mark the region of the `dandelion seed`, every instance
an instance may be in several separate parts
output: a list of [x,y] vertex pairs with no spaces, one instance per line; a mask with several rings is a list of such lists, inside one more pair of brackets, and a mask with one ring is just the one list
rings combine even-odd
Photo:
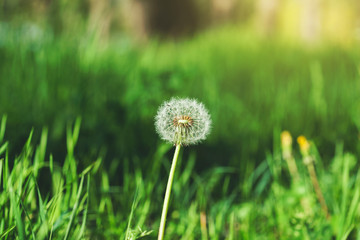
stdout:
[[157,131],[162,139],[174,144],[175,145],[188,145],[195,144],[206,138],[210,131],[211,123],[210,115],[203,104],[194,99],[190,99],[186,98],[184,99],[172,98],[171,100],[164,103],[159,109],[155,118],[155,126]]

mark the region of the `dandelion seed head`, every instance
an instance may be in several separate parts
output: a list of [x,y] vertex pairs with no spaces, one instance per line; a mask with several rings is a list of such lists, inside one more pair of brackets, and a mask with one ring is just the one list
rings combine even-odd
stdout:
[[155,120],[155,124],[156,130],[162,139],[176,145],[188,145],[195,144],[205,139],[210,132],[211,124],[211,119],[207,110],[203,104],[194,99],[184,98],[185,99],[173,98],[165,102],[159,107]]

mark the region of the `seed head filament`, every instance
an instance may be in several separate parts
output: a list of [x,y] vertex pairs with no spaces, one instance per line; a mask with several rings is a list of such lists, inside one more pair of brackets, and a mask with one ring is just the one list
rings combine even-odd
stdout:
[[190,116],[184,115],[180,116],[175,116],[173,120],[173,124],[176,129],[176,133],[175,135],[176,141],[175,139],[176,144],[178,144],[182,145],[183,140],[187,138],[191,133],[191,128],[192,128],[194,124],[194,121]]
[[185,146],[196,144],[206,139],[206,138],[210,131],[211,125],[211,119],[207,110],[203,104],[194,99],[184,98],[185,99],[177,98],[173,98],[168,101],[163,103],[158,110],[155,120],[155,127],[161,138],[175,145],[180,145]]

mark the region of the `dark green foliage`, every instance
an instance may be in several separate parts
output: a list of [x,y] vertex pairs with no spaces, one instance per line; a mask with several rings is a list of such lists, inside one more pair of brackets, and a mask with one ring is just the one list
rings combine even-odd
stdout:
[[124,41],[113,41],[104,46],[94,40],[53,38],[49,33],[38,30],[42,37],[29,37],[26,32],[13,30],[9,27],[0,46],[0,113],[7,113],[9,118],[9,137],[18,151],[31,126],[39,129],[46,124],[51,130],[48,136],[54,144],[49,147],[55,155],[64,153],[64,128],[67,122],[72,121],[79,115],[85,119],[78,149],[81,154],[94,154],[101,147],[106,148],[109,160],[115,157],[150,156],[155,142],[159,141],[153,126],[153,118],[160,103],[173,96],[194,97],[205,103],[212,115],[214,126],[209,140],[199,148],[201,159],[217,165],[219,157],[217,153],[221,153],[221,162],[238,167],[245,166],[237,159],[263,159],[265,154],[257,149],[270,150],[273,128],[289,129],[292,133],[313,136],[319,148],[329,157],[332,153],[333,143],[340,139],[344,140],[347,148],[353,152],[358,152],[355,133],[360,125],[358,117],[360,111],[358,102],[359,82],[356,62],[358,57],[354,51],[329,46],[310,51],[300,47],[272,42],[265,43],[233,29],[217,30],[201,35],[190,41],[175,43],[150,43],[144,48],[137,48]]

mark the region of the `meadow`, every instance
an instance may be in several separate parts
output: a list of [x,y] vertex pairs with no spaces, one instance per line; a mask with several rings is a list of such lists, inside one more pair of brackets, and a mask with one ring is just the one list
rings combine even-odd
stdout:
[[[159,105],[173,96],[197,98],[207,106],[213,120],[212,131],[207,140],[200,144],[183,148],[175,176],[165,234],[166,239],[360,239],[359,212],[360,182],[358,169],[360,113],[359,90],[359,56],[357,47],[346,47],[329,43],[311,48],[279,39],[264,40],[249,32],[231,27],[225,27],[201,33],[189,40],[169,41],[152,40],[142,47],[125,38],[115,38],[105,43],[96,39],[56,35],[44,30],[2,25],[0,35],[0,113],[2,117],[0,135],[0,239],[156,239],[167,178],[174,148],[160,140],[155,131],[154,118]],[[307,156],[313,160],[319,185],[328,209],[329,217],[324,213],[306,161]],[[285,129],[292,133],[292,143],[286,155],[280,136]],[[308,156],[299,150],[296,138],[304,134],[309,140]],[[294,160],[298,170],[298,177],[294,177],[288,166],[289,155]]]

